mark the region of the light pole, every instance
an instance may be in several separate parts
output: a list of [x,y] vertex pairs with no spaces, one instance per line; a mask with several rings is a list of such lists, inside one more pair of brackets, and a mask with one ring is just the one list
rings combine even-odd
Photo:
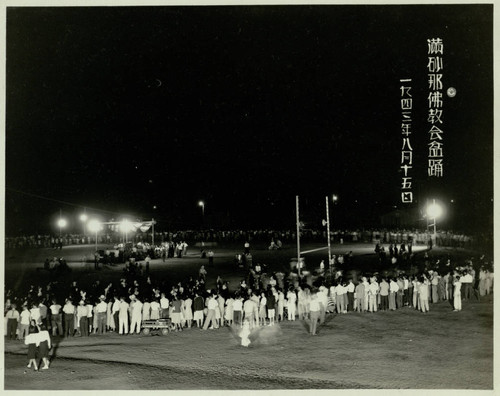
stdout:
[[125,243],[129,242],[128,241],[128,232],[132,230],[133,226],[131,222],[129,220],[125,219],[120,224],[121,231],[125,233]]
[[199,201],[198,204],[198,206],[200,206],[202,210],[202,229],[204,226],[204,213],[205,203],[203,201]]
[[102,228],[102,227],[101,223],[97,220],[93,219],[88,222],[88,227],[90,232],[91,231],[93,234],[95,231],[95,249],[97,252],[97,243],[98,233]]
[[433,227],[433,241],[434,245],[436,245],[437,237],[437,233],[436,228],[437,218],[441,217],[443,213],[443,209],[442,206],[437,203],[435,199],[434,198],[432,204],[428,205],[426,210],[428,218],[432,219],[432,224],[428,224],[428,227],[431,226]]
[[67,224],[67,220],[61,217],[60,217],[57,223],[57,224],[59,228],[59,232],[61,238],[62,235],[62,228],[65,228]]
[[86,228],[85,226],[88,219],[86,212],[82,213],[79,218],[81,219],[80,220],[83,224],[83,234],[85,237],[86,233]]
[[332,265],[331,260],[331,251],[330,232],[330,225],[329,206],[329,198],[330,197],[326,196],[326,217],[327,235],[328,255],[328,261],[329,269]]

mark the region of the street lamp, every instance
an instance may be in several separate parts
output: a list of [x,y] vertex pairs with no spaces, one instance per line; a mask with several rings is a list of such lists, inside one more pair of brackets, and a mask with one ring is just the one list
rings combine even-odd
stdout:
[[440,204],[436,203],[435,199],[434,198],[432,204],[428,205],[426,211],[428,218],[432,219],[432,224],[427,224],[429,228],[429,225],[433,227],[433,234],[434,244],[436,244],[436,240],[437,236],[436,227],[437,218],[441,217],[443,214],[443,208]]
[[125,243],[129,242],[128,241],[128,232],[133,230],[133,225],[129,220],[125,219],[121,222],[120,227],[121,230],[124,234],[125,232]]
[[60,217],[57,223],[57,224],[59,228],[60,234],[60,238],[62,234],[62,228],[65,228],[67,224],[67,223],[66,219]]
[[95,232],[95,249],[97,252],[97,241],[98,233],[101,229],[102,231],[102,226],[100,222],[97,220],[94,219],[89,221],[87,226],[88,226],[89,231],[93,233]]
[[204,213],[205,203],[203,201],[199,201],[198,204],[198,206],[200,206],[202,210],[202,226],[204,226]]
[[86,213],[82,213],[84,214],[81,214],[79,218],[80,220],[83,224],[83,233],[85,237],[86,232],[85,223],[87,222],[88,218],[88,217]]

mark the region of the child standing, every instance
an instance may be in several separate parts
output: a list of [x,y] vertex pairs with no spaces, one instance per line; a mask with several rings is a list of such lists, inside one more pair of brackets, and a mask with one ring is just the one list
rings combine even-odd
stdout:
[[46,327],[42,324],[40,328],[42,330],[38,333],[39,349],[39,358],[41,358],[44,364],[43,370],[49,369],[49,351],[51,348],[51,341],[49,333]]
[[38,328],[33,325],[29,327],[29,333],[25,339],[25,345],[28,345],[28,354],[27,352],[28,363],[27,367],[30,368],[33,363],[35,371],[38,371],[38,368],[36,360],[37,349],[39,345]]

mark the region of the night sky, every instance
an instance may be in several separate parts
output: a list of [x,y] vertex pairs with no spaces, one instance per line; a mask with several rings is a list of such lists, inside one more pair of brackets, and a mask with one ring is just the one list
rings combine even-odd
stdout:
[[[84,209],[108,219],[127,214],[143,219],[158,218],[160,228],[199,228],[202,216],[198,201],[205,201],[206,220],[237,228],[294,227],[295,194],[300,196],[304,216],[322,222],[325,195],[337,194],[336,222],[344,227],[375,226],[381,214],[413,206],[401,204],[400,78],[412,78],[413,101],[414,207],[435,196],[450,206],[449,227],[478,230],[492,226],[493,168],[493,5],[332,6],[240,6],[39,8],[17,7],[7,9],[6,167],[6,235],[53,231],[53,219],[61,209],[66,217],[75,216]],[[445,177],[438,179],[427,178],[428,108],[427,39],[438,37],[444,41],[443,100]],[[446,96],[447,87],[456,87],[457,97]]]

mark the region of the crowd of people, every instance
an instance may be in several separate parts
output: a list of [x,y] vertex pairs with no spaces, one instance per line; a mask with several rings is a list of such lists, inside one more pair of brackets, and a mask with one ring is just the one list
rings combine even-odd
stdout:
[[[280,272],[269,274],[265,265],[251,265],[246,276],[237,287],[230,289],[229,283],[218,276],[213,287],[206,288],[207,269],[203,265],[195,276],[171,286],[166,280],[154,281],[148,272],[137,271],[138,263],[129,263],[120,282],[101,285],[99,279],[89,287],[82,289],[75,280],[69,285],[54,280],[44,287],[31,285],[26,295],[21,296],[8,289],[6,296],[6,338],[24,340],[29,347],[30,366],[39,367],[32,360],[34,351],[39,350],[39,356],[46,358],[50,344],[49,329],[52,336],[67,337],[97,335],[113,332],[124,335],[141,333],[142,321],[165,319],[170,321],[172,331],[181,331],[195,327],[204,330],[233,326],[244,329],[242,339],[248,345],[247,330],[264,325],[272,326],[281,321],[307,320],[313,335],[317,334],[317,326],[323,324],[328,313],[345,314],[352,311],[373,313],[379,311],[412,308],[425,313],[429,311],[431,304],[447,300],[456,312],[462,310],[462,302],[493,293],[493,275],[487,262],[479,266],[470,260],[458,268],[449,262],[444,264],[438,260],[417,275],[395,274],[388,276],[378,273],[346,277],[341,270],[330,276],[326,276],[324,264],[318,268],[316,278],[307,277],[296,269],[287,274]],[[49,368],[47,360],[43,368]]]
[[[129,236],[129,240],[134,243],[145,242],[159,246],[162,242],[175,241],[187,241],[194,243],[203,241],[208,242],[232,242],[251,241],[268,242],[272,240],[288,243],[296,241],[296,230],[265,230],[186,230],[155,232],[154,239],[151,232],[144,233],[138,232]],[[427,244],[433,233],[426,231],[400,229],[360,229],[356,230],[331,230],[332,241],[338,243],[376,242],[385,243],[395,243],[399,244],[411,242],[416,245]],[[84,244],[96,244],[96,236],[80,234],[46,235],[35,235],[11,237],[5,238],[5,247],[10,248],[20,248],[31,247],[61,249],[62,246]],[[462,247],[470,247],[474,242],[474,238],[469,235],[442,230],[437,232],[437,244],[441,246]],[[324,241],[326,237],[326,229],[301,229],[301,237],[302,241]],[[97,243],[117,244],[123,241],[123,233],[108,231],[97,236]]]

